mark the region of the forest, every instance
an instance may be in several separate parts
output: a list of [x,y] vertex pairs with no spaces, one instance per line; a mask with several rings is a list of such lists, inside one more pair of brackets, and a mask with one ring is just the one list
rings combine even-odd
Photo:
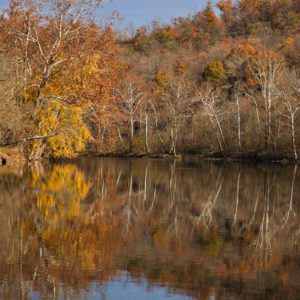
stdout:
[[8,7],[0,12],[0,159],[4,163],[11,153],[30,160],[45,158],[71,158],[83,153],[143,155],[160,154],[178,155],[187,154],[240,157],[277,160],[285,158],[295,162],[299,159],[300,136],[300,0],[221,0],[215,6],[209,1],[202,11],[184,17],[174,18],[170,24],[163,24],[155,20],[148,26],[141,27],[136,30],[116,31],[113,26],[116,16],[102,17],[105,0],[11,0]]

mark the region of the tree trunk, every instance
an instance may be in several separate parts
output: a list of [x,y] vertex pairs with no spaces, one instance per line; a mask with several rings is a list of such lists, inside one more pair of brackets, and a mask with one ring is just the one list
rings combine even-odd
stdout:
[[216,128],[214,123],[213,122],[212,118],[209,116],[209,120],[212,126],[216,136],[219,146],[221,152],[224,152],[223,146],[218,134],[218,132]]
[[126,150],[124,146],[124,144],[123,140],[122,135],[118,126],[115,126],[115,127],[117,130],[118,134],[122,147],[123,150]]
[[217,115],[215,115],[216,120],[218,128],[220,133],[221,139],[223,146],[223,151],[225,148],[225,139],[223,133],[223,132],[219,119]]
[[258,128],[259,140],[258,148],[261,149],[262,145],[262,133],[260,117],[258,105],[256,99],[252,98],[251,99],[253,100],[255,107],[257,123]]
[[295,160],[298,160],[298,156],[296,142],[295,125],[295,118],[294,113],[291,113],[291,120],[292,134],[292,138],[293,146],[294,156]]
[[269,142],[268,144],[269,138],[269,134],[268,130],[269,126],[268,121],[268,110],[266,107],[265,116],[265,130],[264,137],[265,151],[268,151],[269,149]]
[[133,149],[133,145],[134,133],[134,120],[132,115],[130,118],[130,150],[132,153]]
[[174,125],[173,125],[171,129],[171,152],[175,157],[177,153],[176,152],[176,129]]
[[148,115],[146,112],[145,119],[145,144],[146,152],[148,155],[149,151],[148,136]]
[[238,136],[238,149],[240,153],[242,149],[241,140],[241,125],[240,108],[239,98],[236,94],[237,111],[237,122],[238,128],[237,132]]
[[272,101],[270,93],[270,92],[269,90],[268,101],[268,141],[267,139],[268,145],[268,149],[271,143],[271,139],[272,131],[271,124],[272,126],[271,122],[272,114],[271,116]]

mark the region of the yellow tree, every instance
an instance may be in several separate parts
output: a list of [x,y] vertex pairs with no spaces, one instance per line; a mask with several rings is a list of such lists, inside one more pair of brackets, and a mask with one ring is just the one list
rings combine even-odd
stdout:
[[[108,33],[93,23],[93,17],[99,7],[103,4],[102,0],[93,1],[89,0],[78,1],[72,0],[65,1],[37,0],[13,0],[6,12],[7,16],[4,20],[2,26],[3,39],[13,41],[15,46],[15,52],[22,64],[23,71],[24,98],[32,107],[32,117],[36,126],[31,133],[38,142],[34,143],[30,157],[35,158],[41,155],[46,148],[55,147],[47,152],[55,156],[73,156],[75,150],[82,150],[85,143],[90,140],[87,127],[83,125],[83,114],[87,102],[102,97],[107,93],[103,86],[110,80],[101,80],[111,78],[110,66],[107,62],[112,59],[113,51],[107,37]],[[102,87],[96,89],[97,97],[93,91],[97,85]],[[51,138],[45,145],[46,138]]]

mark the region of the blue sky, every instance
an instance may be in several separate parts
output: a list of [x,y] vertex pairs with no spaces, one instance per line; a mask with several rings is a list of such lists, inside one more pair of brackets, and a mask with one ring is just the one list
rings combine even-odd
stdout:
[[[168,22],[172,17],[179,16],[184,16],[193,13],[202,8],[206,5],[207,0],[114,0],[112,4],[107,4],[105,8],[105,13],[108,14],[112,11],[118,10],[125,19],[124,23],[121,27],[127,27],[127,25],[131,24],[135,27],[145,24],[149,24],[153,19],[158,19],[162,22]],[[5,7],[9,0],[0,0],[0,7]]]
[[131,24],[135,26],[139,26],[145,24],[149,24],[153,19],[157,19],[163,22],[167,22],[173,17],[180,16],[184,16],[197,11],[204,7],[206,4],[206,0],[115,0],[112,4],[107,6],[106,11],[110,10],[117,9],[125,19],[126,24]]

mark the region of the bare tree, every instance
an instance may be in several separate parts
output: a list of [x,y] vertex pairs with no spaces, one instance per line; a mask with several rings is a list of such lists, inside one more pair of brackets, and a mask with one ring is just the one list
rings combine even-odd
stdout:
[[138,120],[140,124],[144,125],[144,141],[146,153],[149,153],[150,150],[149,145],[149,137],[151,126],[151,115],[155,114],[156,112],[153,104],[150,97],[145,96],[145,98],[142,104],[140,111],[139,120]]
[[212,87],[208,86],[207,86],[200,90],[199,89],[198,95],[200,103],[202,103],[203,104],[202,109],[202,115],[207,116],[212,127],[219,145],[220,151],[224,152],[225,148],[225,141],[223,129],[221,123],[221,117],[222,113],[219,107],[220,101],[220,97]]
[[[274,102],[280,97],[279,84],[281,80],[283,73],[285,65],[282,57],[276,53],[270,50],[266,51],[260,51],[255,55],[250,57],[248,64],[255,82],[259,88],[261,98],[255,99],[256,108],[260,105],[257,103],[261,103],[264,111],[265,131],[264,144],[265,142],[265,149],[268,150],[272,140],[272,112],[274,109]],[[254,91],[254,97],[256,97],[256,91]],[[258,101],[261,99],[263,101]]]
[[300,79],[299,75],[294,72],[292,76],[291,85],[293,93],[294,94],[290,98],[286,99],[285,103],[289,116],[291,128],[292,139],[294,156],[295,160],[299,159],[298,158],[297,146],[296,139],[296,119],[298,116],[298,112],[300,109]]
[[162,93],[163,100],[167,115],[170,132],[170,141],[171,139],[170,153],[176,156],[177,152],[177,145],[178,141],[179,131],[182,130],[187,121],[193,114],[193,105],[195,104],[195,100],[193,97],[193,93],[192,84],[186,74],[173,74],[167,78],[167,83]]
[[138,83],[133,79],[127,79],[122,83],[121,87],[115,90],[116,96],[119,100],[119,109],[129,122],[130,151],[134,150],[133,149],[133,143],[135,131],[135,124],[138,120],[140,110],[142,109],[142,105],[145,100],[145,94],[141,87],[139,83]]

